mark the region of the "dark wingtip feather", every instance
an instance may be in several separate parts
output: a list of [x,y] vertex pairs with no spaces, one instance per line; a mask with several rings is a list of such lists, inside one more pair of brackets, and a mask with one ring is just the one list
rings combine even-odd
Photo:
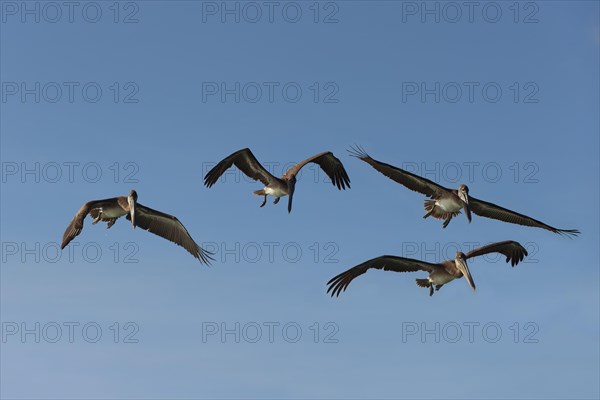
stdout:
[[211,188],[218,180],[224,171],[220,171],[221,167],[219,163],[208,172],[205,176],[204,180],[204,184],[207,188]]
[[338,290],[338,282],[335,283],[330,285],[327,291],[328,294],[329,292],[332,298],[337,295],[336,294]]
[[332,292],[331,293],[331,297],[338,297],[342,290],[343,288],[345,291],[344,284],[344,275],[347,271],[337,275],[328,281],[327,285],[329,285],[327,292],[328,293]]
[[340,176],[336,176],[334,180],[332,180],[333,185],[337,187],[339,191],[340,190],[346,190],[346,188],[350,189],[350,180],[345,170],[342,170]]
[[197,246],[197,253],[192,255],[196,258],[202,263],[209,267],[211,266],[211,261],[215,261],[215,258],[211,257],[215,254],[214,253],[206,250],[199,246]]
[[214,262],[215,260],[216,259],[212,257],[212,253],[206,252],[208,251],[203,250],[202,257],[203,255],[203,261],[205,264],[206,265],[210,267],[211,266],[211,262]]
[[369,157],[369,156],[365,150],[360,146],[356,144],[355,144],[351,146],[350,147],[347,151],[351,156],[356,157],[362,159]]
[[204,180],[204,185],[209,188],[214,184],[214,183],[211,178],[211,172],[213,171],[212,169],[205,175]]
[[[332,290],[334,286],[335,285],[330,285],[328,288],[326,293],[329,294],[330,294],[330,293]],[[333,291],[331,294],[331,297],[333,297]]]
[[74,226],[70,224],[63,236],[63,239],[61,245],[61,250],[62,250],[77,236],[81,233],[83,227]]
[[554,232],[559,234],[564,237],[568,237],[572,239],[572,238],[576,237],[582,233],[579,230],[575,229],[564,230],[560,229],[555,229]]

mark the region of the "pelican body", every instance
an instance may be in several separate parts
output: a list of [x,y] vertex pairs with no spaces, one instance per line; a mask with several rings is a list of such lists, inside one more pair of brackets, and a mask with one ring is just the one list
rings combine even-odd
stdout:
[[510,223],[545,229],[561,235],[576,236],[581,232],[575,229],[561,229],[555,228],[531,217],[515,212],[492,203],[477,199],[469,195],[469,189],[467,185],[461,184],[458,189],[449,189],[437,184],[432,181],[391,165],[373,159],[360,147],[350,148],[349,153],[365,162],[384,175],[409,189],[423,194],[429,197],[424,203],[425,213],[424,218],[431,217],[444,220],[442,227],[446,228],[452,219],[463,211],[469,223],[471,222],[471,212],[477,215]]
[[248,148],[245,148],[233,153],[221,161],[206,174],[204,180],[204,184],[209,188],[213,186],[224,172],[229,168],[234,165],[241,171],[249,177],[253,179],[261,182],[265,185],[263,189],[254,191],[254,194],[263,197],[261,208],[267,203],[267,196],[275,197],[274,204],[278,203],[281,197],[288,196],[288,213],[291,212],[293,196],[295,190],[296,180],[296,176],[302,167],[311,162],[318,164],[321,168],[329,177],[334,185],[340,190],[350,187],[350,180],[340,160],[334,156],[332,152],[323,152],[315,155],[297,164],[288,170],[284,175],[279,178],[275,177],[264,168]]
[[506,263],[510,262],[513,267],[523,260],[528,254],[525,248],[516,241],[502,241],[477,248],[467,253],[457,252],[455,258],[438,263],[431,263],[419,260],[387,255],[375,258],[358,265],[334,277],[327,283],[329,287],[327,293],[331,292],[331,296],[338,296],[341,292],[345,291],[353,279],[365,273],[372,268],[398,272],[409,272],[424,271],[430,273],[426,279],[415,279],[418,287],[429,288],[430,297],[444,285],[456,279],[465,278],[472,289],[477,290],[468,265],[467,260],[472,258],[490,253],[499,253],[506,256]]
[[432,199],[428,200],[425,200],[424,206],[426,213],[423,218],[431,216],[435,218],[444,220],[443,228],[447,227],[452,218],[460,214],[461,210],[464,210],[468,221],[471,222],[471,215],[468,196],[469,188],[462,183],[457,190],[438,191],[432,195]]
[[176,217],[147,207],[137,202],[138,196],[136,190],[131,190],[129,195],[100,200],[95,200],[85,203],[76,214],[64,233],[61,249],[65,248],[83,229],[85,217],[89,214],[93,219],[92,225],[101,221],[107,223],[107,228],[111,228],[120,217],[125,216],[131,223],[133,228],[139,227],[164,238],[184,248],[197,259],[201,262],[207,264],[212,260],[211,253],[203,249],[196,244],[185,227]]
[[[96,224],[101,221],[103,222],[107,222],[107,229],[112,227],[119,218],[126,215],[131,222],[133,228],[135,229],[135,211],[137,200],[137,193],[133,190],[128,197],[119,197],[111,199],[99,200],[95,207],[90,209],[89,212],[93,219],[92,224]],[[65,242],[63,248],[68,244]]]
[[433,295],[434,289],[434,285],[436,291],[440,289],[445,284],[465,276],[466,279],[470,287],[476,291],[476,287],[472,277],[467,263],[467,259],[465,254],[461,252],[457,252],[454,260],[447,260],[439,264],[434,264],[427,279],[416,279],[417,285],[421,287],[430,288],[430,296]]
[[260,207],[264,207],[267,201],[267,196],[271,196],[275,198],[272,204],[277,204],[281,197],[289,196],[289,212],[291,212],[291,203],[296,182],[296,176],[286,177],[285,175],[281,178],[277,178],[273,180],[266,186],[261,190],[257,190],[252,193],[258,196],[263,196],[263,200]]

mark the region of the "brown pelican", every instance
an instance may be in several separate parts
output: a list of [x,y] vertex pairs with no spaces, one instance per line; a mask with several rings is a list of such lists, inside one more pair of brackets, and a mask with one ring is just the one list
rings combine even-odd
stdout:
[[476,288],[467,264],[468,259],[490,253],[500,253],[506,256],[506,262],[510,262],[513,267],[519,263],[528,254],[525,248],[515,241],[504,241],[487,245],[473,250],[466,254],[458,251],[454,260],[448,260],[436,264],[414,259],[386,255],[369,260],[346,271],[332,278],[328,283],[329,287],[327,293],[331,292],[331,296],[337,296],[348,287],[352,280],[365,273],[371,268],[381,269],[385,271],[406,272],[426,271],[430,273],[427,279],[415,279],[418,286],[430,289],[430,297],[434,292],[434,285],[436,292],[446,283],[464,276],[472,289]]
[[480,216],[520,225],[542,228],[562,235],[575,236],[579,234],[578,230],[571,229],[567,230],[555,228],[535,219],[499,206],[492,203],[477,199],[469,195],[469,188],[462,183],[457,190],[446,188],[427,179],[393,166],[373,159],[360,147],[350,149],[349,154],[366,162],[382,174],[414,191],[427,195],[430,199],[426,200],[424,205],[426,213],[423,218],[431,216],[438,219],[444,219],[443,228],[447,227],[452,218],[460,214],[462,208],[465,212],[466,217],[471,223],[471,211]]
[[271,174],[260,164],[252,153],[247,147],[232,154],[221,161],[207,173],[204,179],[204,184],[209,188],[215,184],[220,176],[229,168],[234,165],[245,174],[252,179],[262,182],[265,186],[262,190],[256,190],[253,194],[264,197],[261,207],[266,204],[268,194],[275,197],[274,204],[278,203],[281,197],[289,195],[288,206],[288,212],[291,212],[292,206],[292,202],[296,181],[296,175],[305,164],[312,162],[318,164],[321,168],[329,177],[334,185],[340,190],[350,186],[350,180],[340,160],[334,156],[332,152],[323,152],[313,156],[297,164],[291,168],[279,179]]
[[129,195],[101,200],[95,200],[85,203],[76,214],[64,233],[61,248],[62,250],[82,231],[85,217],[89,214],[94,218],[92,225],[100,221],[107,222],[107,228],[111,228],[118,219],[123,216],[130,220],[133,228],[139,227],[164,238],[184,248],[202,263],[209,264],[209,260],[213,260],[210,253],[197,245],[181,222],[174,216],[154,210],[137,202],[138,194],[132,189]]

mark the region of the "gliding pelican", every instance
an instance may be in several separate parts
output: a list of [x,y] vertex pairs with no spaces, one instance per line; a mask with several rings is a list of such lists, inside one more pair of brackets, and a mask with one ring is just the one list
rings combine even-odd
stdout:
[[367,163],[382,174],[412,190],[424,194],[431,199],[426,200],[424,205],[426,213],[423,218],[431,216],[438,219],[444,219],[443,229],[449,224],[452,218],[464,211],[468,221],[471,222],[471,211],[480,216],[520,225],[542,228],[558,234],[569,236],[577,236],[580,232],[574,229],[558,229],[525,215],[504,208],[492,203],[477,199],[469,195],[469,188],[462,183],[457,190],[448,189],[427,179],[393,166],[373,159],[361,147],[351,148],[349,153]]
[[372,268],[381,269],[385,271],[406,272],[427,271],[430,275],[425,279],[416,279],[417,286],[429,288],[431,297],[435,291],[439,290],[443,285],[464,276],[472,290],[476,288],[467,263],[468,259],[490,253],[499,253],[506,256],[506,262],[510,261],[513,267],[519,263],[528,254],[525,248],[515,241],[504,241],[487,245],[473,250],[466,254],[458,251],[454,260],[447,260],[436,264],[413,259],[387,255],[371,259],[336,276],[327,283],[329,287],[327,293],[331,292],[331,296],[337,296],[348,287],[352,280],[365,273]]
[[112,227],[119,217],[125,216],[130,221],[133,227],[139,227],[164,238],[184,248],[202,263],[209,264],[209,260],[213,260],[210,253],[196,244],[186,229],[177,218],[171,215],[154,210],[137,202],[138,195],[135,190],[131,190],[130,195],[101,200],[96,200],[85,203],[76,214],[64,233],[61,248],[62,250],[82,231],[85,217],[89,214],[94,218],[93,225],[100,221],[108,222],[107,228]]
[[204,179],[204,184],[209,188],[213,186],[221,175],[229,168],[234,165],[245,174],[252,179],[262,182],[265,186],[262,190],[255,190],[254,194],[260,196],[264,196],[263,201],[260,207],[264,206],[269,195],[275,197],[274,204],[278,203],[281,197],[288,195],[288,212],[291,212],[292,206],[292,202],[296,181],[296,176],[301,168],[308,163],[312,162],[318,164],[321,168],[329,177],[334,185],[340,190],[350,186],[350,181],[348,176],[341,161],[330,152],[323,152],[309,158],[297,164],[291,168],[280,178],[278,178],[269,173],[258,161],[249,149],[245,148],[232,154],[221,161],[207,173]]

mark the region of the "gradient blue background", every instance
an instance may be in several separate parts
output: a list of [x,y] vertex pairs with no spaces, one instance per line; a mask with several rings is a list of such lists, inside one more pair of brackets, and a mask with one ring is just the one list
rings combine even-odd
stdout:
[[[1,191],[1,240],[30,246],[59,242],[70,219],[85,201],[125,194],[134,187],[142,204],[177,215],[198,242],[224,243],[229,248],[264,242],[297,243],[304,252],[299,263],[288,263],[277,250],[272,263],[264,253],[256,264],[221,254],[209,269],[172,244],[120,221],[109,231],[88,221],[78,241],[99,243],[105,253],[99,263],[62,259],[56,263],[6,255],[1,268],[1,318],[3,323],[96,322],[104,328],[102,339],[94,345],[83,340],[35,343],[12,335],[1,346],[1,397],[8,398],[599,398],[599,7],[597,2],[538,1],[537,24],[514,23],[506,2],[500,23],[486,23],[478,12],[473,23],[421,22],[418,15],[402,22],[402,2],[339,1],[336,24],[312,23],[308,2],[300,3],[305,14],[299,24],[286,23],[278,13],[274,23],[220,23],[217,16],[202,22],[202,2],[139,1],[138,24],[113,23],[108,2],[101,2],[105,14],[98,24],[85,23],[78,13],[75,22],[35,23],[10,16],[1,25],[1,81],[6,82],[98,82],[105,89],[114,82],[136,82],[138,104],[112,103],[107,89],[99,103],[61,101],[54,104],[10,97],[1,104],[1,157],[3,163],[96,162],[103,167],[103,178],[97,183],[61,180],[57,183],[7,176]],[[540,230],[475,217],[469,226],[462,215],[442,231],[440,220],[421,220],[423,197],[392,182],[344,152],[352,143],[361,143],[374,158],[399,166],[403,163],[499,163],[504,176],[495,184],[478,172],[470,184],[472,195],[523,212],[557,227],[581,229],[581,237],[571,240]],[[486,243],[508,239],[530,244],[534,260],[512,269],[503,262],[474,261],[470,266],[479,290],[474,294],[463,279],[452,283],[430,298],[413,280],[426,274],[396,274],[373,271],[359,278],[336,300],[326,295],[326,281],[336,274],[367,259],[384,254],[401,255],[408,244]],[[242,147],[251,147],[258,160],[286,164],[329,149],[345,163],[353,188],[340,193],[325,182],[313,182],[308,169],[298,185],[292,215],[287,214],[285,203],[258,208],[260,200],[250,193],[262,185],[229,179],[209,190],[201,185],[206,163],[213,163]],[[298,82],[304,90],[301,102],[291,104],[278,97],[273,103],[202,101],[202,82]],[[402,82],[498,82],[505,91],[500,102],[467,102],[402,101]],[[279,333],[272,344],[264,337],[257,343],[212,338],[202,342],[202,323],[296,322],[304,329],[300,342],[288,344]],[[504,330],[500,341],[489,344],[478,330],[472,344],[464,337],[457,343],[414,336],[402,342],[402,323],[495,323]],[[307,87],[316,81],[337,83],[339,103],[314,103]],[[133,321],[139,326],[136,344],[114,343],[108,325]],[[514,82],[536,82],[538,103],[514,102],[507,88]],[[337,343],[314,343],[309,325],[331,321],[338,326]],[[138,183],[114,182],[108,165],[136,162]],[[109,245],[136,242],[138,263],[113,262]],[[510,325],[537,323],[536,343],[514,343]],[[535,162],[537,183],[514,182],[510,165]],[[333,241],[338,249],[333,263],[325,263],[323,249],[316,263],[309,247],[316,242],[321,247]],[[441,184],[456,187],[459,183],[440,177]],[[427,255],[429,262],[446,254]]]

